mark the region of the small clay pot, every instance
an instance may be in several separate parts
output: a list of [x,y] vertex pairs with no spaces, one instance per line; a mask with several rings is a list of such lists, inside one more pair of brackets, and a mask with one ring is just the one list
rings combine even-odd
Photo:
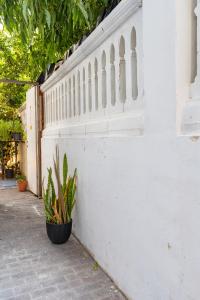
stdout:
[[25,192],[27,187],[27,181],[25,180],[23,181],[19,181],[17,182],[18,186],[18,190],[21,192]]

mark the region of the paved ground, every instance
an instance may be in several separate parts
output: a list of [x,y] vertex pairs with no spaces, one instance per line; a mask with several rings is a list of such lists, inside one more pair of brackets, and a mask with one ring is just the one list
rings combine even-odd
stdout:
[[47,239],[45,228],[41,202],[30,193],[20,193],[15,189],[5,189],[0,191],[0,218],[1,222],[0,231],[0,299],[14,299],[18,300],[31,299],[54,299],[59,300],[64,299],[68,300],[72,299],[91,300],[120,300],[125,299],[119,292],[112,282],[95,263],[75,238],[71,237],[67,244],[61,245],[54,245]]
[[0,179],[0,190],[3,189],[8,188],[12,188],[16,187],[16,180],[12,179],[6,179],[4,180]]

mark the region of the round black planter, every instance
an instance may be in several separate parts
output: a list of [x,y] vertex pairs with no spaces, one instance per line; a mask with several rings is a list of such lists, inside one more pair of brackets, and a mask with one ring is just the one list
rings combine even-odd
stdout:
[[47,234],[52,243],[57,244],[61,244],[66,242],[69,238],[71,234],[72,226],[72,219],[69,223],[65,224],[56,224],[46,223]]
[[10,168],[11,169],[5,169],[5,174],[6,178],[10,179],[14,177],[14,170]]

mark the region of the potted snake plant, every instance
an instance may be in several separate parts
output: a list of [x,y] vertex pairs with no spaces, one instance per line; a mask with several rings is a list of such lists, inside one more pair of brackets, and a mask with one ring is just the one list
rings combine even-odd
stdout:
[[47,168],[48,174],[48,180],[46,189],[43,189],[44,206],[46,218],[46,228],[48,237],[52,243],[59,244],[65,243],[69,238],[71,234],[72,226],[72,213],[75,203],[76,184],[77,170],[75,169],[73,176],[68,176],[68,163],[66,153],[63,158],[62,175],[62,181],[60,176],[59,155],[59,151],[57,146],[56,148],[56,156],[54,160],[54,168],[55,176],[56,180],[57,192],[56,192],[52,174],[52,168]]

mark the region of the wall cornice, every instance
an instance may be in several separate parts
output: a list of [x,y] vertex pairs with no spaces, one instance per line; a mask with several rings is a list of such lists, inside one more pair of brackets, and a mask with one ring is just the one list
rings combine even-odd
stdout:
[[99,25],[87,38],[68,59],[64,63],[60,68],[51,75],[41,87],[41,91],[44,92],[50,88],[59,81],[66,75],[75,67],[79,64],[96,49],[114,32],[142,6],[142,0],[122,0],[117,6],[110,14],[109,16],[102,21]]
[[119,114],[115,116],[109,117],[99,120],[89,120],[85,122],[81,122],[69,124],[65,122],[56,125],[52,127],[47,127],[43,132],[43,138],[48,138],[52,137],[57,138],[78,138],[97,137],[101,136],[102,137],[108,137],[115,136],[119,137],[132,136],[142,136],[144,130],[143,126],[144,122],[144,114],[143,110],[139,109],[133,112],[125,114]]

